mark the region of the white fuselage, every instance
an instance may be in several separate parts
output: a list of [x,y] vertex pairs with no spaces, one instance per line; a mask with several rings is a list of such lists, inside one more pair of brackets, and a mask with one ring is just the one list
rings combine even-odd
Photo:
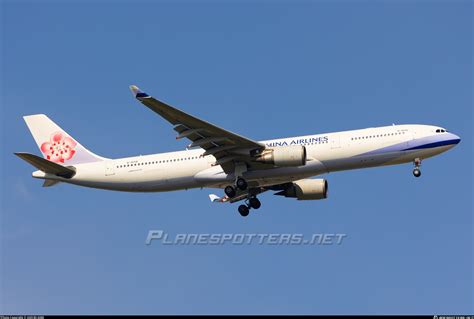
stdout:
[[[395,125],[389,126],[331,133],[261,141],[270,147],[300,144],[305,146],[307,151],[307,165],[296,167],[284,167],[250,171],[244,172],[243,177],[262,186],[293,181],[329,172],[412,162],[415,158],[424,159],[445,152],[459,142],[459,137],[449,132],[435,132],[440,127],[423,125]],[[202,156],[205,150],[199,149],[181,151],[100,161],[75,165],[76,175],[70,179],[54,176],[38,171],[33,173],[33,177],[54,179],[82,186],[112,190],[136,192],[155,192],[204,187],[213,187],[220,188],[230,184],[235,180],[234,174],[226,174],[219,165],[213,165],[216,160],[212,155]]]

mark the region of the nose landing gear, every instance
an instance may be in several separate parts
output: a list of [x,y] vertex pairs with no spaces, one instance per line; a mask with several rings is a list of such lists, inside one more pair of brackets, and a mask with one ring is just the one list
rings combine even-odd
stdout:
[[421,159],[417,158],[414,161],[415,168],[413,170],[413,174],[415,177],[419,177],[421,176],[421,172],[420,168],[421,164]]
[[414,170],[413,168],[413,175],[416,177],[420,177],[421,175],[421,170],[419,168],[415,168]]

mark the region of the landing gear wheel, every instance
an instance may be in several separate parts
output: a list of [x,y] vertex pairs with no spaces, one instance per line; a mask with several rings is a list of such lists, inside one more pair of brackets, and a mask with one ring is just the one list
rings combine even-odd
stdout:
[[252,208],[257,209],[261,207],[261,202],[257,199],[259,198],[253,197],[249,199],[249,206]]
[[420,177],[421,175],[421,170],[419,168],[415,168],[413,171],[413,175],[416,177]]
[[249,215],[249,208],[245,205],[240,205],[238,208],[238,210],[241,216],[245,217]]
[[228,185],[230,186],[225,187],[224,191],[226,195],[230,198],[231,198],[235,197],[236,193],[235,189],[233,188],[235,187]]
[[248,185],[247,186],[247,182],[242,178],[238,178],[236,182],[236,186],[241,190],[246,190]]

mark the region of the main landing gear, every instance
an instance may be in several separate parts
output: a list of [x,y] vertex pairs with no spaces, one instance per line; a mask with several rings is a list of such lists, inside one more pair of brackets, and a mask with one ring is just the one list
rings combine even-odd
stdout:
[[249,212],[249,210],[250,210],[248,206],[244,205],[240,205],[238,208],[238,210],[241,216],[245,217],[248,216]]
[[[258,209],[261,207],[261,203],[255,195],[256,194],[249,191],[249,195],[246,200],[246,204],[240,205],[238,208],[240,215],[244,217],[249,215],[250,209]],[[238,177],[236,181],[235,180],[235,185],[228,185],[224,190],[225,194],[230,198],[234,198],[237,194],[237,190],[243,191],[247,190],[248,186],[247,182],[243,177]]]
[[421,172],[420,168],[421,164],[421,159],[417,158],[414,161],[415,168],[413,170],[413,174],[415,177],[419,177],[421,176]]
[[236,191],[234,187],[230,185],[226,187],[225,187],[224,191],[226,195],[230,198],[232,198],[236,196]]
[[236,180],[235,185],[235,186],[230,185],[226,187],[225,187],[224,191],[226,195],[230,198],[232,198],[236,196],[236,188],[243,191],[247,189],[248,185],[245,179],[244,179],[240,177]]
[[248,185],[245,179],[241,178],[238,178],[236,182],[236,186],[241,190],[246,190],[248,186]]
[[253,196],[254,197],[250,197],[246,202],[248,203],[245,205],[240,205],[238,208],[239,213],[244,217],[248,216],[249,212],[251,208],[256,209],[260,208],[261,207],[261,203],[258,199],[257,197]]

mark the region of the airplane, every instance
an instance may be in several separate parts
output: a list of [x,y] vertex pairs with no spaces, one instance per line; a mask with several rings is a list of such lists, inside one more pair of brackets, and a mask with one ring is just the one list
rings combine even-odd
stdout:
[[322,174],[339,171],[407,163],[414,163],[413,176],[421,177],[420,165],[423,160],[445,152],[459,143],[460,137],[439,126],[425,125],[394,125],[330,133],[256,141],[229,131],[200,119],[158,100],[133,85],[129,87],[136,99],[173,125],[177,140],[187,139],[191,142],[184,151],[180,151],[114,159],[102,157],[88,150],[44,114],[28,115],[24,119],[43,156],[20,152],[14,153],[37,169],[31,176],[44,180],[44,187],[65,183],[100,189],[131,192],[161,192],[199,188],[211,188],[224,189],[224,196],[209,195],[210,201],[218,203],[244,202],[237,208],[241,216],[248,216],[251,209],[258,209],[262,205],[257,196],[266,191],[273,191],[275,195],[302,200],[320,200],[328,197],[328,181],[323,178],[311,178]]

